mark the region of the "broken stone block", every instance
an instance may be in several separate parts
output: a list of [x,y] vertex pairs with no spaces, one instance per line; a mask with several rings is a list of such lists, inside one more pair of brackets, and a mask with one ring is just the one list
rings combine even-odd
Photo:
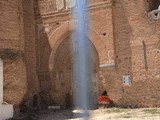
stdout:
[[14,110],[13,109],[13,105],[7,104],[0,104],[0,120],[4,120],[10,118],[14,117],[13,116]]

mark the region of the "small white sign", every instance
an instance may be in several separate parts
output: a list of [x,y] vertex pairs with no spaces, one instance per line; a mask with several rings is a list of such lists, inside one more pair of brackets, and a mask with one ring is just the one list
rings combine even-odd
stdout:
[[131,76],[129,75],[124,75],[123,78],[123,85],[131,86]]

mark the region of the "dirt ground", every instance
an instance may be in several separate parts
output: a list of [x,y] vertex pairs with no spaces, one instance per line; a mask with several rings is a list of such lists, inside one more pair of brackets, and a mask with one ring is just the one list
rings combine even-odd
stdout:
[[[90,120],[160,120],[160,108],[152,108],[130,109],[112,108],[101,108],[97,110],[93,110],[89,111],[89,113],[90,115],[86,117]],[[51,111],[41,111],[36,113],[36,117],[35,120],[83,120],[82,113],[82,111],[80,110],[59,110],[53,111],[53,110]]]

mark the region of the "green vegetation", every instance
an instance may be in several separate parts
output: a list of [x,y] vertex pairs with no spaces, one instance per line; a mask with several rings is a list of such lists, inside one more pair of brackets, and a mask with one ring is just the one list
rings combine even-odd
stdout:
[[143,110],[145,113],[156,114],[160,114],[160,109],[147,109]]
[[122,118],[131,118],[131,116],[125,116]]
[[114,108],[110,109],[107,109],[107,113],[117,113],[128,112],[130,110],[128,109],[116,108],[112,109]]

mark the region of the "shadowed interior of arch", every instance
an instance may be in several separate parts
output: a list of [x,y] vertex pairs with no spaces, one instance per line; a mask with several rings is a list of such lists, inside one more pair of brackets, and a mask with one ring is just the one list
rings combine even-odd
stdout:
[[[73,106],[74,102],[72,101],[73,99],[74,88],[73,71],[73,58],[74,48],[72,42],[72,37],[70,33],[59,45],[57,49],[55,50],[54,60],[53,60],[54,62],[52,68],[53,68],[51,72],[50,70],[50,73],[52,80],[51,80],[54,85],[54,90],[52,91],[52,95],[55,103],[58,105],[62,106],[64,108],[68,108]],[[89,100],[92,107],[93,109],[94,104],[97,104],[98,100],[98,79],[99,61],[98,54],[96,49],[92,43],[88,38],[87,41],[90,45],[91,45],[93,53],[91,55],[87,55],[90,57],[90,62],[94,63],[93,64],[93,73],[94,73],[93,78],[91,78],[92,83],[89,87],[88,85],[89,92],[88,99]],[[94,90],[95,89],[97,90]]]

